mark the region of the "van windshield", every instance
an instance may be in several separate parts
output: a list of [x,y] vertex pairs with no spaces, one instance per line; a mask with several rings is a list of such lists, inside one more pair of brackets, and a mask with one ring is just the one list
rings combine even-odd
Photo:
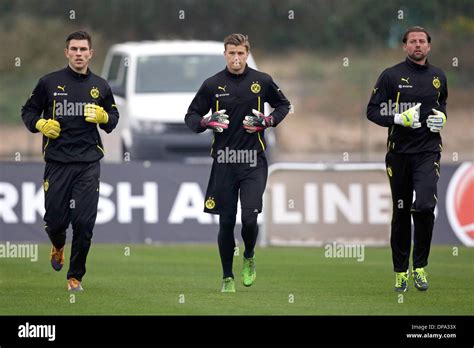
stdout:
[[158,56],[146,56],[138,57],[136,87],[136,93],[162,93],[185,92],[196,92],[207,77],[212,76],[225,67],[225,61],[223,55],[160,55]]

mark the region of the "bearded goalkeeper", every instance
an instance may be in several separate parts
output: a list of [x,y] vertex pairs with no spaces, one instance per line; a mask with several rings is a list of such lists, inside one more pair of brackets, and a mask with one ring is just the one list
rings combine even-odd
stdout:
[[[380,126],[388,127],[387,151],[385,163],[392,194],[393,210],[391,226],[391,239],[392,257],[395,274],[395,291],[404,292],[408,290],[409,262],[412,236],[411,231],[411,217],[414,223],[414,237],[413,260],[411,272],[415,288],[425,292],[428,288],[427,272],[425,268],[428,264],[428,260],[434,224],[434,210],[438,200],[437,191],[437,183],[440,176],[440,160],[443,147],[440,132],[446,124],[446,102],[448,94],[446,77],[442,70],[428,63],[427,56],[431,47],[431,37],[424,28],[416,26],[408,28],[403,37],[403,48],[407,55],[405,61],[385,70],[380,76],[375,86],[367,108],[367,118]],[[416,200],[412,200],[416,192]]]

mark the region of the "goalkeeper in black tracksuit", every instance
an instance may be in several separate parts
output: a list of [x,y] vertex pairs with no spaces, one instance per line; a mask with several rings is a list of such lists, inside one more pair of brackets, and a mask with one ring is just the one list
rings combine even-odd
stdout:
[[[243,273],[243,284],[250,287],[256,279],[254,251],[258,232],[257,218],[262,209],[262,196],[264,192],[267,178],[267,161],[265,155],[266,143],[264,135],[265,128],[277,126],[289,112],[290,103],[269,75],[250,68],[245,64],[249,53],[249,43],[247,37],[241,34],[232,34],[224,39],[225,55],[227,65],[225,69],[205,81],[193,100],[185,117],[185,122],[192,131],[199,133],[209,129],[214,130],[214,140],[211,146],[211,155],[214,160],[205,199],[205,212],[220,215],[218,242],[223,271],[223,292],[235,292],[235,286],[232,268],[235,243],[234,236],[239,190],[242,210],[242,237],[245,245]],[[265,101],[275,109],[270,115],[266,116],[262,113]],[[210,110],[211,116],[206,116]]]
[[[411,243],[411,217],[414,223],[414,242],[412,271],[415,287],[420,290],[428,290],[427,274],[424,268],[427,266],[434,223],[434,210],[437,203],[437,184],[440,174],[440,161],[442,146],[440,132],[446,122],[447,80],[442,70],[429,64],[426,57],[430,49],[431,38],[426,30],[420,27],[409,27],[403,38],[404,49],[407,54],[405,61],[385,70],[380,76],[374,88],[367,110],[367,118],[381,126],[388,127],[386,167],[392,193],[393,211],[391,227],[391,242],[393,265],[396,276],[395,291],[406,292],[409,270],[409,262]],[[413,191],[415,191],[415,199],[413,203]]]
[[64,247],[66,239],[66,230],[71,222],[73,230],[70,265],[67,275],[68,289],[72,291],[82,291],[81,281],[86,271],[86,260],[91,243],[96,218],[99,195],[100,159],[105,155],[97,126],[109,133],[117,126],[119,116],[110,87],[105,80],[94,74],[88,68],[88,63],[92,56],[91,39],[88,33],[80,31],[69,35],[66,41],[65,54],[69,65],[63,69],[43,76],[22,109],[22,118],[27,128],[34,133],[41,132],[43,136],[43,155],[46,162],[44,174],[45,210],[45,229],[53,245],[50,258],[52,267],[58,272],[64,264]]

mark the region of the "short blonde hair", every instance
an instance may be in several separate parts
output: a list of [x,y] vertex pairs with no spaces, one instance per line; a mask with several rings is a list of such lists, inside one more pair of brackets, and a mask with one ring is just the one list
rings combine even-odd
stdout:
[[237,46],[242,45],[246,47],[247,52],[250,51],[250,44],[247,35],[236,33],[235,33],[228,35],[224,40],[224,46],[226,51],[226,49],[228,44]]

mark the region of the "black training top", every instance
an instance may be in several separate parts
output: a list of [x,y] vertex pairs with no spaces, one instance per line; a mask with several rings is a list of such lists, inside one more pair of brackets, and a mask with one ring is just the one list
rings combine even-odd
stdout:
[[216,157],[219,150],[225,150],[226,146],[230,150],[256,150],[260,153],[265,150],[266,144],[263,131],[259,133],[247,133],[242,123],[246,115],[252,115],[252,108],[264,113],[264,103],[268,102],[274,110],[271,114],[274,120],[274,126],[278,125],[290,111],[290,103],[269,75],[246,66],[243,74],[234,74],[228,71],[227,67],[215,75],[205,80],[190,105],[185,118],[186,125],[197,134],[205,130],[200,124],[202,117],[206,115],[210,109],[214,112],[225,109],[230,121],[229,128],[220,133],[215,132],[211,152],[212,157]]
[[44,158],[46,162],[54,161],[66,163],[75,162],[92,162],[100,159],[105,155],[96,123],[85,122],[84,111],[84,104],[97,104],[104,108],[108,115],[108,124],[99,124],[100,128],[109,133],[117,126],[119,115],[110,87],[105,80],[88,70],[86,74],[81,74],[76,72],[68,66],[63,69],[46,75],[41,78],[26,103],[22,108],[22,118],[27,128],[35,134],[39,131],[34,127],[40,118],[57,120],[60,124],[61,129],[60,136],[56,139],[49,139],[43,135],[43,146]]
[[[419,65],[407,58],[405,61],[383,71],[375,85],[367,109],[367,118],[380,126],[389,127],[387,143],[388,151],[399,153],[442,152],[442,142],[440,134],[431,132],[426,124],[427,116],[436,114],[432,111],[433,108],[446,114],[446,102],[448,94],[446,77],[442,70],[429,64]],[[403,112],[417,104],[421,102],[420,115],[421,127],[416,129],[394,124],[394,114]]]

